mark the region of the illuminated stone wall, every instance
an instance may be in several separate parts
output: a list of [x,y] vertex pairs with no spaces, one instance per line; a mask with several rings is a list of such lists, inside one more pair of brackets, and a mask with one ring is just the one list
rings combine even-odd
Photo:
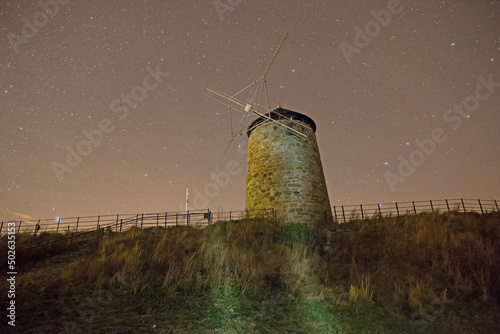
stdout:
[[256,120],[249,128],[254,127],[249,135],[245,209],[251,214],[257,210],[270,209],[275,208],[279,220],[293,222],[315,223],[319,221],[333,221],[327,189],[315,134],[315,123],[306,116],[284,109],[280,108],[274,111],[301,121],[299,124],[283,119],[277,121],[303,132],[310,131],[307,140],[303,139],[271,121]]

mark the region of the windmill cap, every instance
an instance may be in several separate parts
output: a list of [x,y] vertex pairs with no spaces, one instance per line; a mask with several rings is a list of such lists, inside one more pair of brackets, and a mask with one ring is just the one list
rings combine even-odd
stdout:
[[[316,125],[314,121],[309,117],[303,114],[293,111],[279,107],[268,113],[264,114],[274,120],[281,120],[285,119],[290,118],[294,120],[302,122],[309,126],[315,133],[316,129]],[[269,121],[266,118],[260,117],[253,121],[247,129],[247,134],[249,138],[251,133],[251,132],[258,126],[262,123]]]

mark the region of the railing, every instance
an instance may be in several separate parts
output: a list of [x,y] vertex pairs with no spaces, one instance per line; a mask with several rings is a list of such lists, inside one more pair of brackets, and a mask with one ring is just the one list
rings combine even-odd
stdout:
[[[119,232],[134,226],[141,228],[156,227],[189,226],[205,226],[215,221],[241,220],[247,216],[248,211],[212,212],[208,210],[198,211],[129,214],[105,215],[61,218],[57,219],[46,219],[19,221],[15,221],[15,228],[17,233],[38,233],[46,232],[70,234],[79,232],[96,231],[104,228]],[[445,200],[418,201],[375,204],[345,205],[332,207],[333,218],[336,222],[343,223],[359,219],[363,220],[377,216],[396,216],[410,214],[416,214],[426,211],[433,211],[448,212],[452,211],[485,213],[499,210],[498,200],[463,199]],[[261,210],[258,215],[273,219],[275,218],[275,209]],[[7,222],[0,222],[0,235],[7,233]],[[37,232],[37,225],[41,226]]]
[[[106,231],[117,232],[122,232],[134,227],[143,229],[153,227],[160,227],[165,228],[179,226],[186,226],[203,227],[208,225],[215,221],[222,221],[239,220],[245,218],[249,212],[245,211],[236,211],[213,213],[208,210],[204,211],[195,211],[166,213],[149,213],[130,215],[117,215],[110,219],[111,216],[99,216],[68,218],[64,218],[65,225],[69,223],[68,228],[61,228],[61,222],[64,219],[58,219],[55,223],[48,220],[38,220],[28,221],[29,225],[25,220],[23,231],[21,228],[23,221],[14,223],[17,233],[21,232],[37,234],[43,232],[65,233],[55,240],[39,238],[27,245],[21,246],[17,249],[23,252],[62,246],[64,247],[71,246],[77,243],[88,242],[93,240],[98,243],[100,238]],[[271,219],[275,218],[274,209],[251,212],[253,216],[257,216]],[[33,225],[41,222],[45,222],[45,228],[37,231],[33,229]],[[8,233],[6,227],[4,234]],[[0,227],[0,232],[4,223]]]
[[[175,212],[132,214],[125,214],[63,218],[55,220],[45,219],[15,222],[13,225],[17,233],[25,233],[34,234],[45,232],[61,233],[63,235],[54,240],[41,238],[29,244],[18,248],[24,250],[49,249],[49,247],[56,247],[95,240],[97,243],[105,231],[123,232],[133,227],[140,228],[186,226],[203,227],[209,225],[213,222],[222,221],[240,220],[249,216],[257,216],[276,220],[276,209],[269,209],[257,212],[241,211],[234,211],[213,213],[209,210],[201,211]],[[456,211],[461,212],[475,212],[483,214],[495,211],[500,211],[497,200],[484,200],[459,199],[455,200],[436,200],[357,205],[335,206],[331,209],[336,223],[344,223],[356,220],[364,220],[374,217],[407,215],[431,211],[444,212]],[[7,234],[8,228],[13,228],[10,223],[0,222],[0,234]],[[36,224],[40,224],[40,229],[36,231]]]
[[[141,228],[156,227],[189,226],[194,226],[198,227],[205,226],[214,221],[222,221],[239,220],[245,218],[249,212],[245,211],[234,211],[213,213],[209,210],[197,210],[185,212],[171,212],[132,214],[103,215],[95,216],[73,217],[54,219],[46,219],[19,221],[15,221],[15,229],[16,233],[27,233],[38,234],[44,232],[69,234],[81,232],[95,231],[99,229],[110,229],[113,231],[119,232],[134,226]],[[265,217],[270,218],[274,218],[274,211],[273,209],[259,211],[259,215]],[[0,235],[7,233],[7,222],[0,222]],[[37,232],[37,224],[40,228]]]
[[397,216],[411,214],[416,214],[428,211],[451,212],[449,211],[468,212],[476,212],[482,214],[495,211],[500,211],[497,200],[463,199],[448,200],[443,200],[414,201],[408,202],[399,202],[376,204],[348,205],[342,206],[334,206],[332,209],[334,220],[340,223],[343,223],[355,220],[363,220],[378,216]]

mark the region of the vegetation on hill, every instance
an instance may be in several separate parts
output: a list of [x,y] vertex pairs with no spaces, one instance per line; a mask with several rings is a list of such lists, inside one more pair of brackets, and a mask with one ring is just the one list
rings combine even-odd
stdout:
[[[17,318],[15,331],[3,321],[0,329],[22,333],[282,333],[382,333],[467,332],[500,333],[500,214],[446,213],[431,212],[397,217],[381,217],[344,224],[309,226],[299,223],[281,224],[265,220],[246,220],[216,223],[203,229],[189,227],[132,229],[120,233],[108,232],[70,247],[66,243],[42,252],[38,249],[28,249],[20,255],[16,289]],[[48,234],[37,237],[18,235],[18,247],[43,240],[65,238],[63,235]],[[3,236],[1,250],[5,250],[6,240]]]

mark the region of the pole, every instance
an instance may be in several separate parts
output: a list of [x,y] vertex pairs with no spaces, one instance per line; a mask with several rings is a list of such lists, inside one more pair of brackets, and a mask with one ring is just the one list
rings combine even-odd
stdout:
[[97,246],[99,243],[100,226],[100,216],[99,214],[97,221],[97,226],[96,241]]
[[39,218],[36,227],[35,225],[35,230],[34,235],[36,236],[38,232],[38,228],[40,225],[40,220]]
[[60,218],[58,218],[57,225],[56,233],[58,233],[58,231],[60,223]]
[[449,204],[447,199],[445,199],[446,204],[448,212],[450,212]]
[[363,221],[364,219],[363,206],[360,204],[361,213],[362,219]]
[[483,208],[482,207],[480,199],[478,199],[478,201],[481,211],[482,214],[484,214]]
[[399,210],[397,202],[395,202],[395,204],[397,212],[397,216],[399,217]]
[[188,224],[188,195],[189,197],[188,192],[188,188],[186,188],[186,201],[185,214],[186,212],[185,219],[185,226],[189,225]]
[[464,202],[464,201],[461,197],[461,203],[465,214],[466,210],[465,205]]

